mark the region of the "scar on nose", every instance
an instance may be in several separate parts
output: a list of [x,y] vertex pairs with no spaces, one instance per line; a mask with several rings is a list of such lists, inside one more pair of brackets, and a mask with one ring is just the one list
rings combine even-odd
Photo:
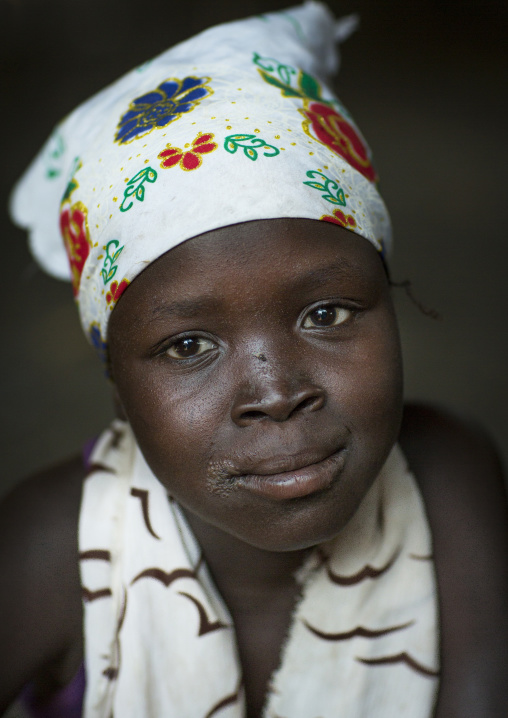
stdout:
[[262,353],[258,353],[260,354],[253,354],[253,356],[264,362],[268,360],[267,359],[266,356]]

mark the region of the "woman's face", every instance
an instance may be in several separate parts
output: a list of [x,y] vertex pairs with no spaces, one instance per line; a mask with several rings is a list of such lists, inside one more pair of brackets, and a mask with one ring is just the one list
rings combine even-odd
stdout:
[[124,409],[144,455],[154,473],[189,513],[252,545],[274,551],[302,549],[336,536],[351,517],[384,463],[398,433],[402,406],[402,376],[398,334],[387,278],[376,250],[365,240],[335,225],[313,220],[279,219],[255,221],[215,230],[178,245],[147,268],[128,288],[110,317],[109,342],[113,374]]

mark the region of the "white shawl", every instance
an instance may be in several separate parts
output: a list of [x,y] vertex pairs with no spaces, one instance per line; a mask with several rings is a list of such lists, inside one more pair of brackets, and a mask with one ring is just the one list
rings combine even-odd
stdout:
[[[246,712],[233,623],[202,559],[201,551],[178,505],[168,495],[145,462],[128,425],[117,420],[98,440],[91,458],[91,472],[85,482],[80,520],[80,558],[85,614],[86,688],[84,718],[242,718]],[[264,712],[264,718],[430,718],[438,689],[438,647],[437,602],[430,533],[420,494],[397,445],[352,520],[335,539],[316,548],[298,576],[303,587],[279,666],[272,679]]]

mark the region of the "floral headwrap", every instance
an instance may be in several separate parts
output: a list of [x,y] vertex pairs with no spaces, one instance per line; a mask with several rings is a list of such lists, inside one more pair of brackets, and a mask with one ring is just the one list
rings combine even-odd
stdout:
[[145,267],[177,244],[212,229],[250,220],[289,217],[321,220],[341,225],[370,241],[383,254],[389,249],[390,221],[377,187],[370,151],[350,115],[325,82],[339,68],[336,42],[349,34],[356,20],[349,18],[336,22],[327,7],[312,1],[292,9],[213,27],[135,69],[79,107],[59,125],[14,190],[11,213],[18,224],[29,229],[32,252],[45,270],[61,279],[70,277],[84,330],[98,350],[103,350],[110,313],[126,287]]

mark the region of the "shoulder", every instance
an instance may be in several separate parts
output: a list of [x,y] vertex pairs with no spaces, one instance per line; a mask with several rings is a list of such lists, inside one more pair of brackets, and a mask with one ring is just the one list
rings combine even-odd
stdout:
[[482,429],[438,408],[412,404],[406,407],[400,438],[401,445],[418,482],[425,504],[433,537],[436,573],[439,593],[441,640],[442,682],[436,717],[491,718],[508,714],[508,699],[505,687],[508,677],[508,505],[501,463],[495,447]]
[[0,507],[0,571],[3,578],[0,594],[0,660],[3,666],[0,679],[0,711],[12,700],[27,681],[39,678],[49,690],[56,689],[71,679],[81,660],[81,593],[79,576],[77,532],[82,483],[85,474],[81,457],[77,456],[56,467],[42,472],[20,483],[3,501]]
[[495,554],[508,548],[508,504],[502,466],[496,447],[482,428],[439,408],[424,405],[408,404],[405,409],[400,438],[400,442],[410,466],[416,477],[427,508],[436,546],[442,550],[453,547],[449,540],[456,535],[466,542],[464,546],[482,553],[487,547]]
[[[440,407],[415,403],[405,404],[400,440],[408,454],[423,467],[428,460],[434,466],[442,463],[446,466],[453,464],[458,468],[469,469],[471,460],[475,464],[486,462],[501,477],[501,466],[495,446],[481,427]],[[428,449],[432,450],[429,455]]]

